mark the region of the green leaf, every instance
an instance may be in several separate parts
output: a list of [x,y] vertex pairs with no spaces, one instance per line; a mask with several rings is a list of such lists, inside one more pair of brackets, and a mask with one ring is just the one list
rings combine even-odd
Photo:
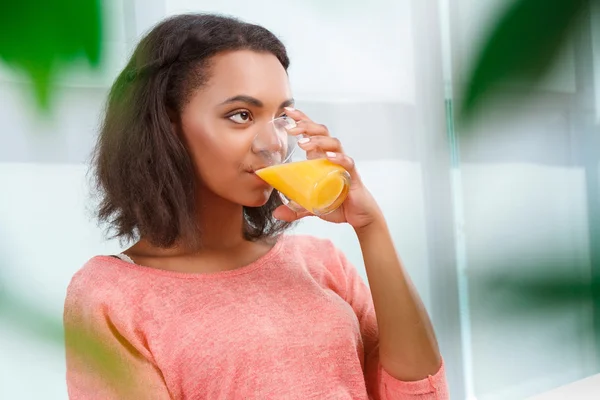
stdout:
[[4,61],[9,67],[23,72],[30,77],[34,87],[38,105],[45,109],[48,108],[53,80],[59,69],[64,68],[81,57],[87,60],[92,67],[98,67],[101,59],[102,18],[100,0],[20,0],[10,1],[6,0],[0,7],[0,61]]
[[472,72],[467,80],[461,107],[461,119],[467,121],[473,116],[475,111],[491,98],[498,84],[512,80],[526,80],[532,83],[538,82],[549,70],[574,28],[578,26],[578,19],[584,11],[588,10],[589,0],[517,0],[497,22],[490,35],[477,56]]
[[499,311],[505,311],[510,314],[521,313],[532,313],[542,310],[557,310],[578,306],[583,301],[591,300],[600,307],[600,297],[597,289],[600,285],[600,281],[595,280],[591,282],[584,279],[571,276],[567,277],[550,272],[542,276],[521,279],[504,275],[495,275],[472,277],[473,284],[485,295],[486,301]]

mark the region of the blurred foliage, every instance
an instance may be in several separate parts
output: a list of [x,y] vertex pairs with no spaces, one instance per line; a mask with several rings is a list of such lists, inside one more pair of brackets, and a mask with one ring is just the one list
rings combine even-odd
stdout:
[[101,59],[102,20],[101,0],[5,0],[0,7],[0,60],[15,70],[25,73],[32,81],[38,105],[45,110],[49,109],[52,83],[59,69],[64,69],[82,56],[94,67],[98,67]]
[[[32,81],[38,108],[46,111],[50,110],[53,80],[61,70],[66,70],[82,56],[94,67],[98,67],[101,61],[102,25],[101,0],[19,0],[17,1],[4,1],[0,7],[0,60],[10,68],[25,73]],[[41,310],[38,306],[29,303],[15,294],[5,284],[0,286],[0,319],[8,322],[10,327],[26,333],[34,339],[59,346],[64,346],[65,336],[62,320]],[[114,351],[80,327],[67,327],[70,348],[100,372],[109,383],[123,393],[128,394],[127,398],[134,398],[131,371],[126,370]]]
[[[487,39],[476,56],[474,65],[466,81],[459,107],[458,123],[464,127],[480,113],[494,106],[493,99],[503,93],[503,85],[524,81],[532,91],[553,67],[566,43],[582,25],[582,17],[590,15],[592,2],[600,0],[515,0],[501,17],[496,20]],[[535,277],[520,279],[500,268],[495,268],[496,274],[474,275],[469,278],[488,298],[489,310],[501,317],[507,317],[512,313],[518,314],[577,309],[583,302],[592,301],[595,307],[594,320],[596,337],[600,342],[600,277],[595,273],[600,267],[592,264],[592,272],[585,280],[566,277],[554,268],[542,268]],[[524,102],[528,100],[525,94],[510,97],[511,102]],[[468,130],[459,131],[460,136],[465,140]],[[600,346],[597,353],[600,357]]]
[[495,273],[474,275],[470,278],[477,283],[479,290],[486,295],[486,308],[500,314],[505,313],[513,314],[515,310],[522,312],[561,312],[566,310],[577,309],[581,307],[582,302],[592,301],[599,306],[600,294],[597,287],[600,282],[592,282],[588,279],[578,278],[573,275],[566,275],[564,271],[558,272],[555,266],[548,266],[547,270],[532,277],[517,277],[503,273],[502,268],[497,268]]
[[[65,341],[65,333],[61,319],[42,310],[37,306],[30,304],[18,295],[12,292],[6,287],[2,287],[0,291],[0,319],[8,322],[10,327],[26,333],[33,339],[62,347]],[[67,327],[69,348],[102,375],[108,383],[122,393],[132,393],[134,386],[129,384],[133,377],[120,361],[118,354],[90,333],[83,330],[82,327],[72,326]]]
[[[516,0],[496,22],[478,54],[463,93],[460,109],[462,122],[466,122],[476,115],[477,109],[484,106],[497,94],[500,85],[517,81],[526,81],[530,88],[546,76],[563,47],[579,25],[578,21],[582,14],[589,10],[589,0]],[[512,100],[524,100],[523,96]]]

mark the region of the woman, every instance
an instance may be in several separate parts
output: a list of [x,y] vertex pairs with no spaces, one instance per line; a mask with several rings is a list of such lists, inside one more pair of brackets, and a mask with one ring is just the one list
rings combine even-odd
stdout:
[[[68,390],[72,399],[420,399],[446,399],[448,395],[442,361],[428,316],[397,256],[383,215],[338,141],[324,128],[294,108],[287,73],[289,62],[284,46],[273,34],[261,27],[214,15],[182,15],[162,21],[141,42],[113,86],[94,157],[94,170],[101,196],[98,219],[108,223],[118,238],[136,242],[120,256],[95,256],[71,279],[65,305]],[[309,138],[300,145],[307,151],[326,151],[329,158],[349,171],[353,183],[344,206],[322,219],[352,225],[360,242],[372,294],[345,257],[328,240],[281,234],[292,222],[304,217],[283,206],[275,192],[253,173],[260,163],[250,144],[257,133],[276,117],[294,118],[298,125],[289,132]],[[117,355],[118,365],[128,374],[126,385],[118,385],[97,367],[88,353],[78,351],[78,337],[86,331]]]

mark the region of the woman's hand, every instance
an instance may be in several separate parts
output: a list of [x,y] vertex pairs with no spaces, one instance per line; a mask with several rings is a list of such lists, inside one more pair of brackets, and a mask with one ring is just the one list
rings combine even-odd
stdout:
[[[316,154],[325,152],[330,161],[339,165],[349,172],[351,179],[351,186],[347,197],[342,206],[333,212],[319,218],[330,222],[339,223],[347,222],[356,230],[362,229],[383,218],[380,210],[373,197],[363,183],[356,169],[353,159],[344,153],[340,142],[337,138],[331,137],[327,128],[312,121],[303,112],[286,107],[287,115],[296,121],[298,127],[288,130],[291,135],[302,135],[306,136],[297,143],[306,152],[309,158],[313,158]],[[279,206],[274,213],[274,218],[290,222],[311,215],[308,211],[297,213],[285,206]]]

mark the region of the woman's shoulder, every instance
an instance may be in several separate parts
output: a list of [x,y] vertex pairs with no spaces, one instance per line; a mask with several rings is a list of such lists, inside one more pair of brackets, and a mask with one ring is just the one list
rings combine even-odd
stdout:
[[111,275],[117,274],[118,264],[123,262],[123,261],[113,256],[103,255],[98,255],[91,258],[87,261],[76,271],[71,280],[71,285],[76,284],[85,284],[104,281],[110,278]]
[[294,234],[290,235],[286,235],[285,239],[286,248],[302,251],[308,254],[323,255],[331,254],[338,251],[336,247],[330,239],[323,238],[315,236],[303,234]]
[[122,286],[125,278],[123,274],[126,269],[123,266],[124,261],[112,256],[103,255],[99,255],[91,258],[81,267],[75,272],[70,281],[67,288],[66,298],[67,302],[74,302],[87,304],[99,301],[105,302],[110,301],[112,297],[120,296],[125,292]]

